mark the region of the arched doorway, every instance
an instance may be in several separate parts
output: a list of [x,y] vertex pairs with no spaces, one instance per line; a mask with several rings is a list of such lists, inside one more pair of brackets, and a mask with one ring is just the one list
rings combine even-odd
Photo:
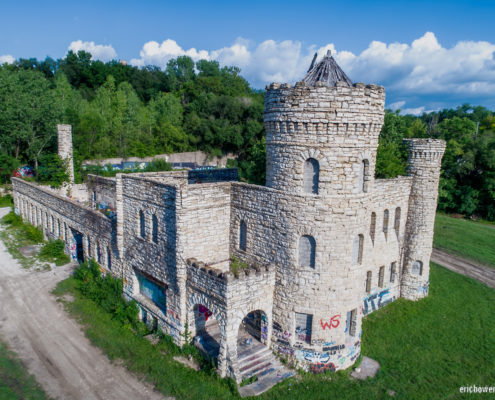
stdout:
[[217,359],[218,357],[220,345],[220,327],[218,322],[212,312],[205,306],[201,304],[197,304],[193,307],[194,319],[194,327],[191,327],[193,332],[195,346],[205,353],[209,356]]

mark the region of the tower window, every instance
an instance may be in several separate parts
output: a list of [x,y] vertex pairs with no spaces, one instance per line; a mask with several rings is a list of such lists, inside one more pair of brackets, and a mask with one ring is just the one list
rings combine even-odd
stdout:
[[112,260],[111,251],[109,247],[107,247],[107,265],[108,269],[110,269],[111,271],[112,265]]
[[315,268],[316,243],[315,239],[311,236],[305,235],[299,239],[299,265],[303,267],[308,267]]
[[370,235],[373,245],[375,240],[376,224],[376,213],[372,211],[371,216],[370,231]]
[[370,293],[371,291],[372,271],[367,271],[366,280],[366,293]]
[[390,272],[390,281],[391,283],[395,282],[396,273],[396,267],[397,263],[395,262],[394,261],[391,265]]
[[389,214],[389,210],[387,208],[384,212],[383,217],[383,232],[385,236],[386,240],[388,236]]
[[383,287],[384,281],[384,273],[385,267],[383,266],[381,266],[379,270],[378,285],[381,289]]
[[318,161],[312,158],[310,158],[305,161],[304,166],[303,187],[303,191],[306,193],[318,194],[319,176],[319,165]]
[[312,324],[313,316],[310,314],[299,313],[295,313],[296,325],[295,331],[297,340],[310,344],[312,335]]
[[354,265],[363,263],[362,262],[363,249],[364,241],[364,236],[360,233],[354,240],[353,244],[352,255],[352,264]]
[[239,233],[239,246],[240,250],[245,251],[246,251],[247,247],[247,226],[244,220],[241,220],[240,222]]
[[354,336],[356,335],[357,323],[357,309],[354,309],[348,313],[348,325],[349,323],[348,331],[350,336]]
[[410,272],[414,275],[422,275],[423,271],[423,263],[420,261],[418,260],[414,262],[412,266],[412,271]]
[[361,162],[358,178],[358,187],[361,192],[367,192],[367,182],[369,174],[369,160],[365,159]]

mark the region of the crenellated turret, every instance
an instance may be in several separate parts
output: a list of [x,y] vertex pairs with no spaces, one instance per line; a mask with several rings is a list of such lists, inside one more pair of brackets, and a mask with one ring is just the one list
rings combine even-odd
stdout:
[[438,188],[442,158],[445,148],[444,140],[424,139],[409,139],[404,141],[409,150],[408,175],[413,177],[409,202],[409,209],[407,221],[403,264],[401,296],[408,299],[415,300],[428,295],[429,275],[429,265],[432,248],[435,215],[438,195]]
[[304,79],[293,86],[286,84],[272,84],[268,86],[265,101],[265,123],[267,151],[266,186],[292,193],[312,193],[326,195],[344,195],[371,191],[373,184],[378,137],[383,123],[385,93],[383,87],[374,85],[352,84],[329,54],[321,62],[312,68]]

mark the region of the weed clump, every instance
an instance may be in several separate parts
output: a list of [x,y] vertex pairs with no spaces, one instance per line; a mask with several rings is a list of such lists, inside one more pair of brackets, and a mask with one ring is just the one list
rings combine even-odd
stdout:
[[43,246],[40,251],[39,255],[39,259],[43,261],[54,262],[57,266],[64,265],[70,262],[70,257],[64,253],[65,245],[62,240],[59,239],[54,241],[50,241]]

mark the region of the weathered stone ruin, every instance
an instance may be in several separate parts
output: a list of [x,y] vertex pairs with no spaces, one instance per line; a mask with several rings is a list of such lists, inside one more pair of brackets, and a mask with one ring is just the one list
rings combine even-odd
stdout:
[[[125,296],[140,303],[142,320],[159,327],[179,344],[184,342],[186,328],[200,348],[216,357],[219,374],[240,380],[248,375],[269,373],[275,362],[271,351],[292,359],[305,369],[316,372],[349,368],[360,354],[362,317],[401,297],[416,300],[428,295],[429,266],[441,160],[445,145],[442,141],[427,139],[406,140],[409,151],[409,175],[391,179],[375,179],[375,165],[379,134],[383,123],[385,93],[383,87],[351,82],[328,54],[310,69],[306,78],[294,85],[273,83],[267,87],[265,102],[265,122],[267,149],[267,170],[266,187],[237,182],[237,171],[227,169],[154,173],[121,174],[113,178],[90,176],[83,189],[74,187],[69,195],[13,177],[15,207],[25,220],[43,229],[45,237],[63,239],[72,258],[82,260],[94,258],[105,271],[123,279]],[[71,159],[66,139],[71,127],[59,126],[61,157]]]

